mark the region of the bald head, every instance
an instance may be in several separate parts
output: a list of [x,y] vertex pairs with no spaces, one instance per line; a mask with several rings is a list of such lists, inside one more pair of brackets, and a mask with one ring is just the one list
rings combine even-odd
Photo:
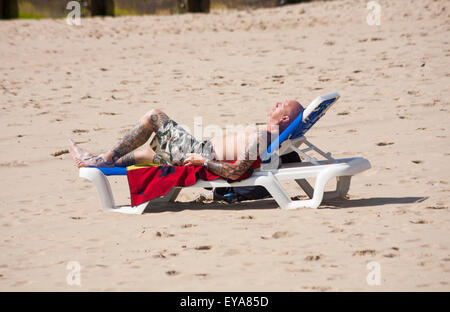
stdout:
[[268,125],[269,129],[273,126],[278,126],[280,133],[287,128],[287,127],[292,121],[296,119],[303,110],[304,109],[300,103],[294,100],[286,100],[282,102],[277,102],[274,106],[269,112],[269,118]]

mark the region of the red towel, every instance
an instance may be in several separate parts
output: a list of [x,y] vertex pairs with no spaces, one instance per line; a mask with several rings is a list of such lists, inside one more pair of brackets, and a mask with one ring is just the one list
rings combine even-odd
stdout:
[[[204,167],[190,166],[151,166],[153,167],[148,167],[130,170],[127,170],[127,175],[130,191],[132,207],[166,194],[174,187],[183,187],[195,184],[198,178],[208,181],[220,178],[220,176],[213,174]],[[250,177],[254,169],[260,166],[259,158],[252,166],[240,179],[241,180]]]

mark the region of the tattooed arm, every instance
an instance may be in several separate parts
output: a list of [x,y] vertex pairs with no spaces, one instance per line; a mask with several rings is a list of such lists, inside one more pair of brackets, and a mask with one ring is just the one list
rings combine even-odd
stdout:
[[[213,173],[228,179],[235,180],[242,176],[252,165],[255,160],[239,160],[232,163],[228,162],[224,162],[215,160],[208,160],[207,169]],[[203,156],[198,154],[187,154],[188,157],[184,160],[184,165],[203,166],[206,160]]]
[[208,170],[218,175],[226,178],[232,180],[236,180],[240,178],[245,172],[247,172],[252,165],[255,160],[239,160],[233,163],[222,162],[218,161],[210,160],[207,164]]

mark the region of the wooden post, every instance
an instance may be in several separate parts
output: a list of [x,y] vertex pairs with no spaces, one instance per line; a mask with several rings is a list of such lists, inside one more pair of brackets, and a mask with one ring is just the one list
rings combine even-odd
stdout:
[[0,18],[3,19],[18,18],[18,1],[16,0],[0,0]]

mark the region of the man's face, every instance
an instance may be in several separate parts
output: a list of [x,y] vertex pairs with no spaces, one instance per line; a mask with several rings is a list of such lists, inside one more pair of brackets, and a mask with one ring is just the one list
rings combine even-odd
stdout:
[[292,121],[298,114],[302,108],[300,104],[296,101],[292,100],[286,100],[282,102],[278,102],[268,111],[269,119],[270,124],[278,124],[283,121]]

